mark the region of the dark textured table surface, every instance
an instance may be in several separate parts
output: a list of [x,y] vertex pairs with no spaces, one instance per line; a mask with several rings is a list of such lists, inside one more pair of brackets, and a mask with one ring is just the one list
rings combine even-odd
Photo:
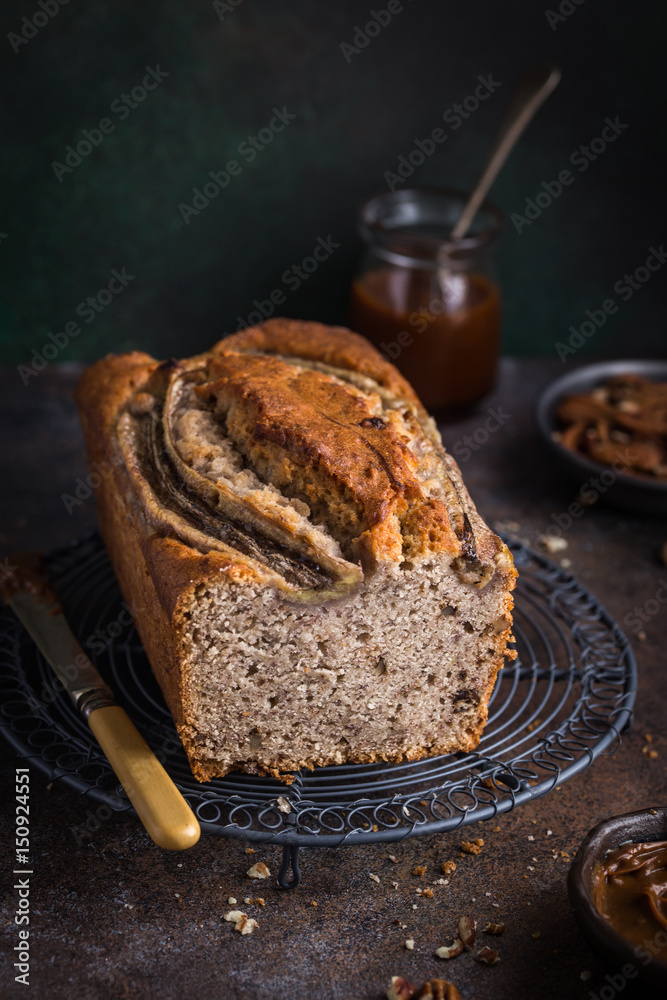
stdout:
[[[616,993],[574,922],[566,894],[567,862],[553,853],[573,853],[588,829],[606,816],[666,802],[667,612],[661,607],[644,625],[644,639],[626,622],[638,661],[640,684],[634,728],[614,755],[601,759],[554,792],[469,832],[486,840],[480,855],[459,857],[460,833],[416,838],[391,846],[364,846],[302,851],[303,887],[289,894],[266,882],[259,930],[252,936],[235,935],[222,917],[230,895],[240,900],[251,891],[245,874],[249,861],[243,842],[205,837],[187,854],[169,854],[154,847],[135,818],[115,814],[81,843],[72,830],[85,823],[92,803],[57,781],[50,785],[35,767],[31,767],[32,903],[30,988],[15,983],[10,958],[0,968],[0,995],[101,1000],[121,998],[283,1000],[317,997],[363,1000],[381,997],[392,974],[404,974],[416,983],[440,974],[456,984],[464,1000],[610,997]],[[24,388],[14,368],[1,373],[0,396],[3,429],[0,558],[21,547],[46,549],[79,535],[95,521],[92,497],[69,513],[62,499],[86,473],[78,421],[69,395],[79,370],[68,366],[48,369]],[[538,440],[533,413],[539,389],[564,369],[558,362],[507,360],[496,394],[479,413],[443,431],[450,448],[484,424],[486,406],[503,408],[503,425],[462,464],[463,475],[481,512],[491,523],[516,522],[519,536],[532,544],[577,495],[577,485],[564,477]],[[667,536],[667,523],[596,505],[565,532],[568,548],[557,554],[620,622],[655,596],[667,574],[657,555]],[[449,940],[457,919],[464,912],[506,924],[500,965],[490,968],[475,963],[469,953],[446,965],[433,957],[433,949]],[[21,762],[5,745],[0,769],[2,882],[1,940],[5,956],[18,944],[12,870],[14,769]],[[414,894],[421,881],[410,873],[416,865],[427,864],[435,879],[442,860],[455,858],[457,871],[429,900]],[[259,847],[254,857],[277,870],[281,849]],[[626,987],[622,997],[650,997],[649,990]],[[657,757],[642,753],[649,732]],[[407,936],[416,942],[411,953],[403,946]]]

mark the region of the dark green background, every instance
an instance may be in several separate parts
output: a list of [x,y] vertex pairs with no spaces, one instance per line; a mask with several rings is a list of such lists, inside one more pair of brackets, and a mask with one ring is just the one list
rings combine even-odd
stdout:
[[[3,4],[4,87],[2,211],[2,358],[13,363],[29,362],[31,351],[75,316],[76,304],[108,283],[111,269],[126,267],[136,280],[59,355],[62,361],[140,346],[160,356],[185,354],[207,347],[281,283],[281,272],[310,253],[317,237],[331,235],[342,247],[279,309],[284,314],[327,321],[345,321],[349,283],[361,249],[354,225],[360,201],[386,188],[383,173],[440,123],[443,111],[473,91],[478,74],[493,74],[503,85],[416,173],[413,181],[468,186],[479,168],[515,81],[530,61],[550,57],[563,67],[563,81],[532,124],[492,192],[509,221],[498,254],[506,304],[505,349],[509,353],[554,355],[554,344],[611,294],[615,280],[644,262],[650,245],[666,240],[664,180],[664,5],[653,2],[627,3],[586,0],[553,32],[540,2],[412,2],[348,65],[338,47],[384,3],[245,0],[221,22],[211,2],[72,0],[16,54],[5,37],[38,9],[37,1]],[[661,354],[663,345],[662,271],[611,319],[580,352],[632,356]],[[268,124],[274,106],[284,106],[299,116],[203,213],[184,226],[177,207],[229,160],[243,139]],[[567,164],[571,151],[600,134],[605,117],[619,115],[630,127],[520,236],[508,219]],[[117,129],[59,184],[50,164],[108,115]],[[170,77],[122,122],[108,110],[112,101],[141,81],[147,64],[167,71]]]

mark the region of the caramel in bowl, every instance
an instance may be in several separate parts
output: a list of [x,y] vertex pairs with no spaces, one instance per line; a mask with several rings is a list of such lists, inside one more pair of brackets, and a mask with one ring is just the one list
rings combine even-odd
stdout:
[[621,971],[627,980],[637,979],[667,986],[667,807],[648,809],[610,818],[592,829],[582,842],[568,874],[568,892],[575,915],[589,944],[610,969]]

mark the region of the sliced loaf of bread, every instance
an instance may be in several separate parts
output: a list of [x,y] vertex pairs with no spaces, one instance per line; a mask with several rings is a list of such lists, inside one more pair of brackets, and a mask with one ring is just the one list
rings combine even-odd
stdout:
[[407,382],[363,338],[341,328],[277,319],[222,340],[207,353],[186,360],[161,363],[139,352],[107,358],[86,371],[76,393],[91,463],[108,462],[113,470],[96,491],[100,526],[123,591],[197,778],[204,781],[234,769],[283,777],[300,768],[337,763],[409,760],[477,746],[487,715],[487,705],[511,637],[512,590],[517,576],[508,548],[482,521],[434,425]]

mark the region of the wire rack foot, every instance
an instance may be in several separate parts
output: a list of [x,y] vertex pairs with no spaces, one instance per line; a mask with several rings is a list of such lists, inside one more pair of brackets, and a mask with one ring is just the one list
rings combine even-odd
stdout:
[[[301,874],[299,862],[299,854],[300,850],[298,845],[286,845],[283,846],[283,860],[278,875],[278,883],[281,888],[285,890],[290,890],[299,886],[301,882]],[[290,867],[292,872],[292,878],[288,878]]]

